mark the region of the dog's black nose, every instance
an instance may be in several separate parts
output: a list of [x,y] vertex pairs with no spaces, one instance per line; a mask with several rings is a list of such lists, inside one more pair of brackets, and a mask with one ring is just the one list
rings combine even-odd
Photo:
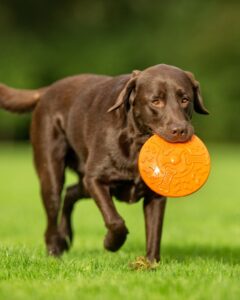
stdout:
[[175,138],[183,138],[187,135],[188,131],[186,126],[184,125],[178,124],[180,125],[175,125],[171,126],[170,131],[171,136]]

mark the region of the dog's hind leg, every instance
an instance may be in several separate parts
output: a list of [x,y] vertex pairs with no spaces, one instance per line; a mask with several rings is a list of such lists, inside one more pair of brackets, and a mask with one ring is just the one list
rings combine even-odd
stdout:
[[34,159],[37,172],[39,177],[42,197],[44,206],[47,216],[47,227],[45,233],[45,240],[48,252],[51,255],[57,256],[62,254],[64,250],[68,250],[68,244],[64,237],[61,236],[58,225],[58,221],[61,204],[61,195],[65,178],[65,157],[67,149],[67,145],[64,134],[61,130],[56,122],[50,116],[46,115],[44,117],[36,111],[32,123],[31,136],[34,152]]
[[72,228],[71,217],[75,203],[79,200],[84,198],[88,198],[89,196],[84,190],[83,186],[80,181],[80,183],[71,186],[67,188],[64,200],[62,211],[61,219],[59,227],[60,232],[63,237],[68,241],[69,245],[72,243],[73,237],[73,232]]

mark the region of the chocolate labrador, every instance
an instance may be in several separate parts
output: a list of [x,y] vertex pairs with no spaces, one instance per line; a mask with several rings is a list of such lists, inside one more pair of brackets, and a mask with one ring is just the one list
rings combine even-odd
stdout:
[[[144,184],[139,175],[137,164],[139,150],[143,144],[152,134],[156,134],[171,142],[185,142],[190,139],[194,131],[190,121],[193,110],[201,114],[207,114],[208,110],[204,106],[200,93],[199,85],[191,73],[169,65],[160,64],[141,71],[133,71],[132,74],[113,77],[87,74],[65,78],[47,87],[37,90],[18,90],[0,84],[0,107],[10,111],[20,113],[33,111],[31,130],[31,140],[33,145],[35,166],[39,177],[43,202],[47,216],[47,228],[45,234],[46,245],[49,254],[57,256],[68,250],[73,238],[73,233],[71,223],[71,216],[75,202],[80,199],[87,198],[94,199],[103,217],[107,229],[107,233],[104,240],[104,246],[107,250],[116,251],[122,246],[126,239],[128,230],[123,219],[119,214],[114,204],[113,197],[132,204],[143,198],[144,213],[146,228],[146,255],[149,260],[160,260],[160,243],[166,199],[162,196],[154,193]],[[77,184],[67,188],[63,204],[61,207],[61,195],[63,190],[65,170],[68,167],[75,171],[79,179]],[[61,219],[58,218],[62,206]]]

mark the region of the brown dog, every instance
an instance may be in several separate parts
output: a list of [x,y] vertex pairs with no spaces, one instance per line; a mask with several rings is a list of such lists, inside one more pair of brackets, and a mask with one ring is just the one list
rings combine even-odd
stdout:
[[[193,133],[193,128],[190,122],[193,110],[202,114],[208,113],[204,105],[200,94],[199,85],[191,73],[185,72],[178,68],[162,64],[151,67],[143,71],[135,71],[130,75],[125,75],[114,77],[92,75],[88,74],[70,77],[59,81],[46,88],[31,91],[13,89],[4,85],[0,85],[0,107],[13,112],[21,112],[33,111],[31,134],[36,168],[40,181],[42,197],[48,220],[45,238],[48,252],[53,255],[59,255],[69,248],[73,236],[71,224],[71,215],[74,204],[78,199],[90,197],[94,199],[102,215],[108,231],[104,241],[105,248],[111,251],[117,251],[125,242],[128,230],[123,219],[118,213],[112,199],[112,195],[123,202],[134,203],[144,197],[144,212],[146,227],[147,257],[151,260],[159,260],[160,244],[166,198],[154,193],[146,187],[139,176],[137,165],[138,154],[141,147],[148,137],[154,133],[171,142],[184,142],[190,139]],[[68,188],[65,196],[60,223],[58,219],[61,205],[61,195],[64,183],[64,175],[66,167],[73,169],[78,175],[80,181],[75,185]]]

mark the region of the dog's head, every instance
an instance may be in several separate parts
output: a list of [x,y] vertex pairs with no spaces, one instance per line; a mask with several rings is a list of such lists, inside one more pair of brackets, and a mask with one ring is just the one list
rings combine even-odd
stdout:
[[138,128],[143,134],[154,133],[162,137],[169,142],[184,142],[190,139],[194,132],[193,127],[190,121],[194,109],[197,113],[204,114],[209,114],[203,103],[198,82],[194,78],[193,74],[172,66],[161,64],[149,68],[143,71],[134,71],[127,83],[119,95],[114,105],[108,110],[109,112],[119,108],[124,105],[129,113],[131,113]]

